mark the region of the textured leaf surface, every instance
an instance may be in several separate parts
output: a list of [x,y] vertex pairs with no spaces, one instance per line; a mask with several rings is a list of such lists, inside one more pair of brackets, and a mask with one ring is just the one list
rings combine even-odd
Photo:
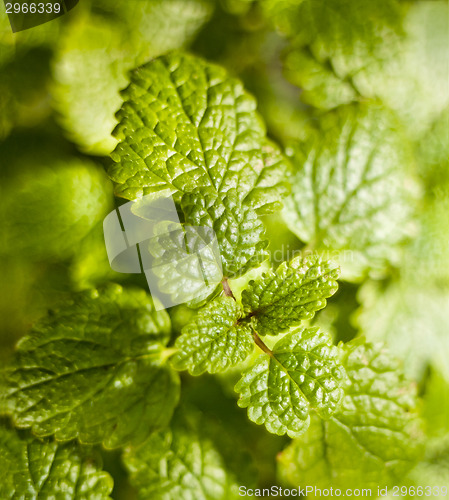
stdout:
[[124,456],[125,464],[130,474],[132,484],[138,491],[140,499],[171,500],[210,500],[214,499],[223,500],[238,498],[238,485],[252,485],[255,479],[250,464],[250,457],[234,445],[232,453],[222,434],[222,429],[211,427],[207,421],[184,408],[173,417],[170,429],[154,434],[140,447],[127,450]]
[[255,330],[260,334],[277,334],[281,331],[298,324],[303,320],[312,318],[316,311],[326,307],[326,299],[334,294],[337,289],[338,268],[328,262],[322,262],[315,255],[303,259],[299,256],[288,263],[283,263],[274,271],[269,271],[256,280],[252,280],[242,294],[242,302],[245,313],[250,315],[254,318]]
[[266,249],[268,241],[264,236],[264,226],[257,216],[256,211],[239,200],[239,192],[232,188],[223,196],[215,194],[211,189],[203,189],[202,192],[186,193],[181,200],[183,211],[188,222],[196,226],[211,227],[215,232],[219,246],[224,275],[228,277],[236,277],[243,274],[253,267],[258,267],[268,256]]
[[195,319],[183,328],[182,334],[177,340],[175,345],[178,351],[171,359],[173,366],[178,370],[188,369],[191,374],[198,375],[206,371],[213,373],[221,371],[242,361],[251,353],[254,347],[254,343],[250,326],[245,324],[239,325],[238,321],[242,315],[241,307],[232,298],[224,297],[216,299],[203,308]]
[[307,433],[289,445],[279,458],[280,474],[291,484],[313,484],[320,488],[331,487],[367,487],[377,488],[378,484],[386,485],[401,479],[413,465],[419,455],[420,448],[419,443],[421,437],[415,410],[416,403],[414,388],[405,381],[397,363],[378,346],[367,344],[348,347],[348,351],[345,366],[348,377],[348,382],[345,388],[346,394],[341,407],[329,420],[323,421],[314,417]]
[[153,57],[183,45],[209,16],[212,4],[199,0],[129,0],[126,5],[96,2],[96,14],[80,13],[66,29],[58,42],[53,70],[55,78],[53,89],[54,107],[59,112],[61,121],[71,137],[84,151],[95,154],[109,154],[118,142],[110,135],[116,123],[114,115],[121,105],[119,91],[127,85],[126,75],[129,70]]
[[[236,189],[241,200],[265,180],[264,166],[272,157],[278,158],[279,154],[272,145],[266,143],[264,125],[255,110],[256,106],[254,98],[244,91],[242,84],[237,80],[230,78],[224,69],[187,54],[176,53],[156,59],[133,72],[130,85],[123,93],[125,102],[118,114],[119,123],[114,134],[121,142],[111,156],[115,162],[109,169],[110,176],[117,184],[116,193],[131,200],[158,190],[169,190],[172,194],[191,192],[196,188],[210,187],[217,193],[224,193],[232,188]],[[281,172],[275,180],[280,180]]]
[[310,419],[309,413],[312,408],[323,418],[329,418],[337,409],[344,395],[342,387],[345,378],[344,371],[338,359],[338,348],[333,346],[330,337],[326,334],[319,332],[317,328],[299,329],[287,335],[276,344],[271,355],[264,353],[256,361],[254,365],[245,372],[235,388],[240,395],[239,406],[248,408],[248,415],[251,420],[259,424],[264,424],[270,432],[281,435],[286,433],[291,437],[297,437],[307,429]]
[[102,471],[97,459],[87,450],[74,443],[66,444],[61,444],[51,441],[41,441],[26,434],[9,428],[5,422],[1,422],[0,429],[0,495],[2,499],[19,499],[36,500],[42,498],[74,498],[81,500],[97,500],[108,499],[113,486],[113,481],[107,473]]
[[224,69],[192,56],[176,53],[156,59],[133,72],[130,85],[123,93],[125,102],[117,115],[119,122],[114,134],[121,141],[111,155],[115,163],[110,166],[108,173],[116,185],[116,194],[131,199],[160,191],[172,194],[177,202],[181,203],[186,223],[211,227],[216,231],[222,257],[224,276],[236,276],[257,265],[266,258],[264,250],[268,243],[263,238],[263,227],[256,217],[280,207],[279,200],[286,191],[284,178],[285,164],[279,151],[265,137],[265,129],[257,113],[255,100],[245,92],[240,82],[229,77]]
[[[221,258],[216,235],[210,228],[197,226],[185,225],[175,222],[163,221],[155,226],[159,236],[149,239],[148,249],[151,256],[148,260],[151,264],[151,271],[147,270],[150,266],[144,265],[147,278],[156,284],[159,291],[163,293],[160,297],[165,301],[164,305],[168,307],[172,304],[178,304],[187,302],[190,306],[199,306],[209,297],[216,295],[221,288],[220,283],[223,277]],[[166,298],[167,293],[170,298]]]
[[398,259],[395,247],[405,236],[410,209],[408,205],[411,191],[404,175],[404,167],[408,166],[409,158],[402,139],[389,115],[377,107],[347,106],[327,114],[321,119],[318,130],[305,142],[293,146],[291,152],[295,170],[292,180],[293,192],[291,197],[286,200],[285,218],[291,230],[301,239],[314,249],[328,249],[336,252],[336,259],[341,262],[343,277],[356,277],[370,268],[383,268],[387,261]]
[[33,332],[19,342],[14,363],[7,370],[6,409],[19,427],[30,427],[37,436],[55,435],[58,440],[80,439],[84,443],[102,443],[109,448],[121,446],[129,442],[141,442],[154,430],[166,425],[177,402],[179,389],[178,376],[161,360],[161,348],[168,342],[170,326],[166,312],[155,312],[152,301],[143,290],[124,290],[119,285],[111,285],[105,288],[81,293],[34,327]]

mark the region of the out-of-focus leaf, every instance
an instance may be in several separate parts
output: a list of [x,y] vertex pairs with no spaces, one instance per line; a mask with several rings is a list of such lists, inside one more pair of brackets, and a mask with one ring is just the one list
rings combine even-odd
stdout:
[[0,67],[0,139],[5,138],[14,127],[34,127],[49,115],[51,110],[48,100],[48,84],[50,77],[49,61],[51,56],[50,49],[35,48],[25,52],[19,51],[17,56],[7,63]]
[[368,282],[362,288],[359,295],[361,307],[357,317],[357,322],[362,333],[371,341],[384,341],[397,356],[404,361],[404,372],[411,378],[416,380],[422,378],[428,364],[433,364],[445,377],[449,377],[449,370],[447,362],[449,354],[449,344],[447,312],[449,308],[449,294],[433,286],[418,282],[414,284],[406,281],[395,281],[385,287],[375,282]]
[[433,437],[441,437],[445,435],[449,435],[449,378],[445,378],[436,368],[430,365],[430,375],[425,381],[423,399],[423,408],[422,413],[426,428],[427,435]]
[[447,71],[449,60],[448,46],[449,42],[448,5],[446,1],[422,1],[400,7],[396,0],[369,1],[339,0],[308,0],[301,2],[278,0],[263,0],[269,15],[273,17],[278,26],[290,39],[290,47],[285,56],[285,69],[288,78],[303,89],[302,100],[319,108],[327,109],[356,100],[379,98],[398,114],[412,136],[418,136],[429,127],[449,101],[449,87],[447,83]]
[[114,281],[126,279],[127,275],[113,271],[108,260],[102,223],[98,223],[79,244],[75,255],[72,257],[69,268],[69,274],[72,286],[77,290],[92,288],[109,281]]
[[54,104],[69,135],[83,151],[93,154],[106,155],[112,151],[117,141],[111,135],[116,123],[114,116],[122,101],[119,92],[127,85],[127,72],[142,63],[167,51],[183,46],[209,16],[212,4],[202,0],[130,0],[124,4],[107,2],[102,5],[106,12],[103,17],[99,11],[89,14],[83,12],[67,27],[59,40],[54,63],[55,83],[53,87]]
[[351,102],[361,96],[357,84],[357,78],[360,73],[373,66],[378,67],[385,57],[395,52],[395,44],[401,31],[401,12],[397,0],[381,0],[374,2],[367,0],[307,0],[300,2],[288,0],[263,0],[262,4],[267,11],[267,15],[290,40],[290,46],[286,56],[285,65],[287,77],[294,83],[305,89],[302,97],[305,102],[324,109]]
[[408,477],[415,488],[414,490],[410,489],[408,495],[404,498],[417,498],[417,486],[425,486],[422,488],[424,496],[435,497],[442,495],[446,496],[448,492],[449,476],[449,435],[446,435],[444,438],[434,439],[428,441],[424,458],[411,472]]
[[441,184],[434,187],[432,191],[428,191],[428,196],[416,218],[419,225],[419,232],[408,247],[402,263],[402,273],[403,279],[412,285],[422,288],[428,285],[432,287],[436,285],[441,287],[443,291],[449,292],[449,216],[449,182],[447,185]]
[[289,151],[295,170],[292,177],[292,195],[285,201],[284,217],[291,230],[311,248],[323,252],[341,265],[343,278],[356,280],[371,270],[381,271],[390,263],[398,260],[398,246],[406,235],[411,211],[409,204],[413,190],[405,174],[406,168],[411,166],[411,156],[400,132],[389,114],[377,106],[350,105],[324,115],[320,119],[316,130],[306,141],[294,144]]
[[381,68],[372,67],[369,75],[361,74],[359,85],[363,95],[374,95],[380,97],[382,101],[397,113],[412,137],[420,137],[432,124],[449,104],[448,68],[449,64],[449,4],[446,0],[426,1],[417,1],[410,5],[404,21],[405,37],[400,47],[398,55],[392,54],[389,50],[387,39],[384,50],[389,51],[389,57]]
[[24,31],[13,33],[11,27],[8,16],[5,10],[5,1],[0,4],[0,67],[5,64],[11,61],[18,55],[22,55],[28,50],[34,47],[50,47],[58,38],[62,24],[62,19],[60,18]]
[[170,500],[212,500],[229,500],[239,498],[239,485],[254,486],[254,472],[248,455],[237,444],[231,448],[223,435],[223,429],[209,425],[206,419],[186,408],[182,409],[176,413],[168,430],[153,434],[148,440],[139,447],[129,449],[125,452],[124,461],[131,478],[131,482],[137,490],[141,499]]
[[447,108],[438,118],[419,143],[419,159],[420,173],[429,191],[441,188],[449,191],[449,108]]
[[110,185],[101,168],[90,160],[73,157],[66,155],[57,156],[52,149],[40,158],[40,150],[34,150],[24,141],[22,146],[27,154],[8,158],[2,155],[0,161],[3,173],[0,190],[0,214],[2,231],[0,237],[0,254],[20,255],[34,259],[63,259],[73,254],[77,250],[77,245],[104,216],[110,208],[112,195]]

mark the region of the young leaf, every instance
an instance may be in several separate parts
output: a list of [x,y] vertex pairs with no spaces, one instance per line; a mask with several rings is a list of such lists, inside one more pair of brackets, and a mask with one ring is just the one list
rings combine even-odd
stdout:
[[345,277],[356,278],[371,268],[385,269],[387,261],[397,260],[397,246],[404,238],[410,211],[409,204],[410,195],[404,171],[409,158],[406,146],[390,115],[376,106],[346,106],[326,114],[321,119],[317,130],[307,141],[294,145],[291,151],[295,172],[292,179],[293,193],[287,200],[284,215],[291,230],[312,248],[340,252],[342,272]]
[[245,92],[240,82],[229,77],[224,69],[187,54],[174,53],[157,59],[133,71],[130,85],[123,93],[125,102],[117,115],[119,122],[114,134],[120,141],[111,156],[115,163],[109,167],[108,173],[116,185],[116,194],[131,199],[160,191],[171,194],[182,205],[186,224],[198,225],[198,221],[216,231],[223,262],[224,276],[239,276],[265,259],[267,242],[263,238],[263,227],[256,217],[280,207],[279,200],[287,190],[284,178],[286,166],[279,151],[266,139],[264,127],[257,113],[254,99]]
[[218,293],[222,289],[220,283],[223,277],[220,254],[215,233],[210,228],[197,226],[183,225],[177,222],[163,221],[155,225],[156,230],[159,234],[149,240],[148,247],[150,255],[151,269],[146,269],[146,276],[157,285],[158,291],[169,295],[172,302],[168,300],[163,304],[167,307],[173,304],[187,303],[191,306],[198,306],[207,299]]
[[235,300],[229,297],[223,297],[216,299],[203,308],[195,319],[183,328],[182,334],[177,340],[175,345],[178,350],[171,359],[172,365],[179,370],[188,369],[192,375],[198,375],[206,371],[213,373],[221,371],[242,361],[250,354],[254,347],[254,343],[250,326],[245,324],[239,325],[238,321],[242,315],[242,310]]
[[41,498],[75,498],[79,500],[87,500],[94,499],[98,500],[109,499],[113,486],[113,482],[110,476],[105,472],[101,471],[101,465],[96,456],[86,449],[74,443],[62,444],[52,441],[36,439],[25,433],[13,430],[4,422],[0,422],[0,498],[5,499],[22,498],[32,500],[37,500]]
[[326,422],[314,417],[308,431],[286,448],[279,458],[280,475],[291,484],[313,484],[320,488],[333,487],[356,487],[373,488],[379,485],[397,484],[413,465],[420,452],[419,440],[421,436],[419,431],[417,418],[414,410],[416,403],[414,390],[404,379],[397,363],[379,347],[371,344],[361,345],[354,344],[347,347],[345,366],[348,377],[348,381],[345,388],[346,394],[340,409]]
[[200,192],[187,193],[182,197],[181,204],[184,214],[189,223],[195,226],[205,226],[213,228],[220,246],[220,252],[224,276],[235,278],[252,268],[257,266],[269,257],[266,250],[269,241],[264,237],[264,227],[257,214],[251,207],[241,203],[237,191],[232,188],[223,196],[219,196],[208,187]]
[[169,429],[153,434],[142,446],[125,450],[124,461],[130,475],[130,480],[139,493],[139,498],[149,498],[157,500],[207,500],[211,499],[224,500],[239,498],[238,486],[243,484],[250,485],[254,482],[253,470],[250,466],[250,457],[235,445],[232,456],[223,446],[223,440],[216,435],[223,430],[211,427],[206,419],[184,408],[175,414]]
[[312,318],[317,311],[325,307],[327,298],[333,295],[338,287],[336,280],[339,272],[330,262],[323,262],[315,256],[311,256],[304,259],[298,257],[287,263],[281,264],[276,271],[268,271],[256,280],[251,280],[248,286],[242,293],[242,302],[245,313],[253,317],[257,333],[262,335],[269,334],[277,334],[281,331],[298,324],[303,320]]
[[149,296],[142,290],[123,290],[119,285],[110,285],[101,289],[80,293],[33,328],[32,332],[18,343],[15,361],[6,371],[5,407],[18,427],[30,427],[37,436],[55,435],[56,439],[63,441],[77,438],[87,444],[101,443],[108,448],[122,446],[130,442],[141,442],[153,431],[167,425],[179,397],[179,377],[163,362],[162,349],[169,339],[169,319],[165,311],[156,312]]
[[291,437],[298,437],[308,428],[310,418],[309,413],[312,408],[323,418],[329,418],[338,408],[344,395],[342,387],[345,377],[344,371],[338,358],[338,348],[334,347],[330,337],[314,328],[307,329],[301,328],[287,335],[276,344],[271,354],[265,353],[258,358],[253,366],[246,371],[234,389],[240,393],[239,406],[248,409],[248,417],[257,424],[264,424],[270,432],[281,435],[286,433]]

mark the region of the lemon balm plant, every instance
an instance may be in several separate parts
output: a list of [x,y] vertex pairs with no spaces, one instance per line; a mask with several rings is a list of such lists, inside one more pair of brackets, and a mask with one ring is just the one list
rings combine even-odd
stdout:
[[[164,310],[146,289],[117,274],[111,282],[103,248],[98,252],[98,215],[108,213],[109,185],[102,190],[99,170],[82,171],[86,179],[82,198],[75,172],[71,173],[75,159],[54,167],[55,176],[41,182],[47,198],[56,206],[61,190],[78,196],[69,217],[50,217],[63,242],[55,244],[55,257],[70,267],[71,283],[21,337],[1,373],[0,498],[237,499],[250,488],[257,497],[272,486],[368,489],[374,498],[380,489],[404,486],[409,496],[417,485],[442,494],[447,460],[446,373],[435,352],[445,352],[446,344],[431,345],[424,354],[404,333],[396,344],[390,340],[400,329],[395,315],[401,309],[381,306],[406,288],[409,297],[421,285],[444,301],[443,286],[430,271],[416,279],[415,263],[430,268],[428,251],[420,252],[426,235],[416,234],[415,219],[429,217],[445,198],[428,187],[439,169],[443,139],[432,147],[416,149],[422,127],[431,137],[440,137],[426,122],[433,123],[438,112],[432,100],[419,111],[423,122],[414,127],[377,84],[383,71],[398,79],[400,75],[380,34],[388,35],[400,55],[413,49],[415,10],[423,8],[386,0],[374,6],[372,2],[223,1],[218,14],[245,24],[257,18],[244,40],[257,48],[251,58],[264,46],[253,32],[273,33],[282,40],[285,75],[303,90],[302,99],[308,104],[285,111],[285,96],[255,86],[263,116],[257,111],[256,99],[221,65],[183,50],[159,55],[156,46],[150,54],[158,56],[105,84],[119,102],[112,138],[103,133],[104,122],[88,138],[77,100],[100,109],[112,123],[111,103],[92,100],[92,88],[83,96],[80,74],[69,69],[81,67],[64,43],[53,61],[54,106],[68,134],[83,152],[111,153],[104,163],[117,199],[136,200],[162,194],[173,197],[181,225],[209,228],[216,235],[224,278],[206,299]],[[3,249],[18,242],[13,181],[2,200],[5,217]],[[270,251],[286,237],[288,227],[300,253],[279,263],[270,262]],[[24,256],[38,249],[40,260],[50,242],[44,232],[28,231],[23,241]],[[121,53],[120,68],[141,62],[146,47],[132,37]],[[180,245],[178,234],[158,240],[158,250],[167,262]],[[96,30],[91,21],[103,11],[82,12],[69,31]],[[103,19],[125,36],[130,20],[112,9]],[[39,189],[33,205],[33,181],[29,172],[20,184],[32,207],[42,202]],[[413,368],[406,364],[407,378],[395,352],[406,345]],[[192,1],[192,11],[201,17],[212,4]],[[226,64],[226,50],[235,55],[240,51],[229,43],[216,58]],[[74,156],[84,166],[90,161],[72,152],[55,155],[64,158]],[[220,15],[209,20],[210,31],[220,24]],[[75,176],[73,183],[60,178],[66,171]],[[415,311],[399,316],[413,323]],[[164,280],[177,283],[168,267]],[[46,224],[38,218],[30,224],[34,229]],[[417,74],[414,89],[426,86]],[[343,7],[346,18],[330,15]],[[207,26],[195,41],[210,35]],[[158,2],[148,2],[158,12]]]
[[[156,496],[185,494],[212,496],[216,490],[223,497],[236,495],[236,477],[225,493],[229,478],[221,473],[208,491],[207,476],[190,481],[187,464],[180,477],[177,462],[183,463],[182,450],[154,445],[154,434],[163,440],[173,430],[166,430],[179,399],[180,388],[178,370],[187,370],[194,375],[220,372],[245,361],[255,351],[260,353],[244,370],[235,390],[240,394],[238,405],[248,409],[248,417],[273,433],[298,438],[322,430],[316,419],[321,419],[327,431],[321,438],[340,441],[342,446],[363,447],[365,440],[375,440],[375,449],[366,450],[359,462],[359,481],[364,480],[365,469],[377,468],[385,477],[404,474],[414,461],[419,435],[415,422],[413,397],[385,356],[370,345],[333,346],[331,336],[315,327],[303,326],[337,289],[338,269],[318,257],[296,258],[251,280],[236,300],[230,282],[266,260],[266,241],[259,216],[279,207],[279,199],[286,193],[285,176],[287,167],[278,148],[267,141],[263,125],[255,109],[255,101],[223,69],[192,56],[178,53],[157,59],[135,71],[126,90],[115,133],[120,142],[112,154],[113,162],[108,171],[120,195],[131,198],[167,189],[178,202],[185,223],[210,226],[215,232],[222,255],[224,278],[221,286],[183,329],[172,348],[166,348],[170,340],[170,321],[166,312],[156,312],[147,293],[113,286],[75,295],[19,342],[15,360],[6,371],[5,410],[18,428],[30,428],[37,437],[55,436],[58,441],[78,440],[85,445],[103,444],[107,448],[128,447],[125,460],[138,487]],[[145,453],[152,453],[151,460],[170,461],[167,469],[148,474]],[[384,383],[376,389],[371,378],[377,375]],[[304,444],[302,440],[292,444],[289,454]],[[189,456],[192,468],[203,456]],[[98,492],[104,487],[104,476],[98,475]],[[384,448],[394,454],[387,461],[382,456]],[[362,387],[357,378],[366,370]],[[271,348],[262,339],[275,339]],[[335,470],[343,466],[336,455]],[[340,475],[352,474],[343,468]]]

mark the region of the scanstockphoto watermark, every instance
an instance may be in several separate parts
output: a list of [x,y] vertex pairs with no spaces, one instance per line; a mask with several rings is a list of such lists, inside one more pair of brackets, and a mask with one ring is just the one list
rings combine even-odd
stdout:
[[[256,498],[261,497],[304,497],[312,494],[316,497],[375,497],[377,492],[374,492],[372,489],[368,488],[343,489],[331,487],[327,488],[319,488],[316,486],[306,486],[294,488],[285,488],[273,485],[269,488],[254,489],[243,486],[239,486],[239,496],[244,497],[252,497]],[[378,494],[377,496],[382,496],[384,495]]]
[[345,489],[332,487],[326,488],[320,488],[308,485],[308,486],[293,488],[283,488],[279,486],[272,486],[269,488],[254,489],[243,486],[239,486],[239,496],[244,497],[305,497],[312,494],[316,497],[343,497],[350,498],[385,497],[389,496],[394,497],[446,497],[449,489],[445,486],[416,485],[410,486],[379,486],[372,488],[349,488]]

